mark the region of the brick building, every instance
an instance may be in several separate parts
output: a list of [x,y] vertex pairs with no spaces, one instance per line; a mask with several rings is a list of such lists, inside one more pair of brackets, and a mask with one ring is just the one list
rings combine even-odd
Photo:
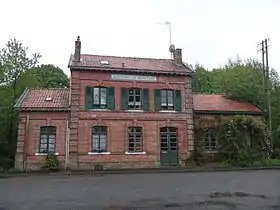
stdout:
[[192,95],[191,82],[194,72],[183,64],[181,49],[176,49],[172,59],[158,59],[106,56],[81,54],[81,42],[78,38],[75,44],[75,53],[70,57],[69,66],[71,73],[71,83],[69,89],[26,89],[15,106],[19,109],[18,143],[15,167],[19,169],[37,169],[41,167],[48,152],[56,152],[64,166],[74,169],[90,169],[96,164],[101,164],[105,167],[118,168],[128,167],[133,168],[145,167],[176,166],[181,164],[192,150],[194,141],[193,119],[194,111],[201,115],[206,112],[217,111],[225,104],[229,112],[238,110],[242,112],[252,111],[256,114],[262,114],[261,110],[250,104],[231,101],[219,95],[214,100],[203,94]]

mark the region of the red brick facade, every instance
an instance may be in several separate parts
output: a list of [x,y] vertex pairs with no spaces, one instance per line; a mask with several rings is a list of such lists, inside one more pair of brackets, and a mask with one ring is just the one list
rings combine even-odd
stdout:
[[[70,57],[69,67],[71,71],[70,88],[46,89],[27,89],[22,95],[16,105],[20,112],[19,116],[18,139],[15,167],[22,170],[31,169],[38,169],[43,166],[46,153],[55,152],[61,161],[62,166],[73,169],[92,169],[96,164],[100,164],[107,168],[126,168],[159,167],[164,164],[181,165],[193,149],[194,133],[193,113],[196,109],[203,112],[212,110],[216,103],[212,100],[211,107],[203,106],[211,99],[208,94],[206,102],[200,103],[203,99],[204,95],[193,96],[191,83],[193,72],[182,63],[181,52],[179,48],[174,60],[168,59],[128,58],[107,56],[87,55],[80,54],[81,44],[79,38],[76,42],[75,55]],[[132,109],[124,108],[129,97],[124,96],[128,88],[136,88],[140,90],[142,109]],[[107,108],[87,107],[95,104],[94,87],[99,87],[98,91],[105,88],[107,92],[106,99]],[[161,110],[158,105],[163,106],[162,100],[163,94],[161,90],[168,90],[172,96],[172,110]],[[134,132],[133,137],[141,139],[140,143],[129,141],[130,127],[141,129],[141,135]],[[222,96],[216,96],[219,98],[217,106],[222,107],[223,100],[229,105],[229,101]],[[141,145],[141,150],[130,151],[131,144]],[[102,98],[97,98],[99,105],[103,105]],[[253,109],[246,104],[245,109]],[[237,108],[242,111],[242,105]],[[262,112],[254,109],[253,112]],[[196,99],[194,104],[192,98]]]

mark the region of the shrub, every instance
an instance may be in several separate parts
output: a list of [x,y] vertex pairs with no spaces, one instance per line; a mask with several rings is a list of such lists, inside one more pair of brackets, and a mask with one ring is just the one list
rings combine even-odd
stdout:
[[43,167],[51,171],[58,171],[59,169],[59,165],[60,165],[58,157],[53,153],[48,153],[46,157],[45,166]]

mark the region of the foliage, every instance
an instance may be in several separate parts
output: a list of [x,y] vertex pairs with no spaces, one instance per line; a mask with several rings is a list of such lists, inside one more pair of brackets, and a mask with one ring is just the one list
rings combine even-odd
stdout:
[[46,159],[44,167],[45,168],[51,171],[55,171],[59,170],[59,165],[60,165],[58,157],[53,153],[48,153],[46,157]]
[[[238,57],[234,60],[229,59],[225,65],[216,69],[208,70],[197,64],[195,68],[196,74],[193,80],[193,87],[195,92],[210,93],[222,93],[226,95],[226,97],[237,100],[248,101],[258,106],[264,110],[268,109],[267,108],[266,98],[263,83],[263,75],[262,64],[251,58],[243,60]],[[273,143],[276,148],[280,148],[280,82],[278,73],[275,69],[271,68],[270,73],[269,87],[271,95],[272,123],[272,131]]]
[[53,66],[55,65],[49,64],[47,65],[43,64],[43,65],[32,68],[29,71],[28,69],[28,73],[29,73],[36,76],[41,87],[48,88],[60,88],[69,87],[69,80],[68,78],[63,71],[63,70],[58,67]]
[[[264,159],[268,152],[269,133],[267,132],[267,128],[265,124],[260,120],[253,117],[245,116],[233,116],[228,118],[224,118],[218,117],[214,118],[198,117],[197,115],[195,122],[195,142],[203,142],[203,136],[209,129],[213,130],[216,134],[218,142],[217,154],[219,162],[223,162],[235,166],[242,166],[253,165],[254,161]],[[203,150],[203,143],[196,143],[197,148],[195,149],[202,153],[206,153]]]

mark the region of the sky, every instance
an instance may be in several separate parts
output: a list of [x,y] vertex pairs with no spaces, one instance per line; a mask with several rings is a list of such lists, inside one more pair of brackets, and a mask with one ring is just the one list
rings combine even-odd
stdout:
[[182,49],[183,60],[188,63],[194,65],[198,63],[209,69],[221,66],[230,58],[234,58],[238,55],[242,58],[254,57],[261,60],[261,54],[257,52],[257,43],[266,38],[270,38],[269,57],[270,66],[274,68],[280,73],[280,60],[277,55],[280,55],[280,0],[274,0],[137,0],[4,0],[0,0],[0,18],[1,22],[0,41],[0,48],[4,48],[9,39],[14,38],[22,42],[24,46],[29,47],[28,53],[41,53],[43,57],[39,60],[41,64],[53,64],[63,69],[66,74],[71,75],[67,67],[70,55],[74,50],[74,43],[78,35],[82,39],[82,53],[104,55],[159,58],[170,58],[169,47],[169,30],[167,25],[158,24],[167,21],[171,22],[172,44]]

